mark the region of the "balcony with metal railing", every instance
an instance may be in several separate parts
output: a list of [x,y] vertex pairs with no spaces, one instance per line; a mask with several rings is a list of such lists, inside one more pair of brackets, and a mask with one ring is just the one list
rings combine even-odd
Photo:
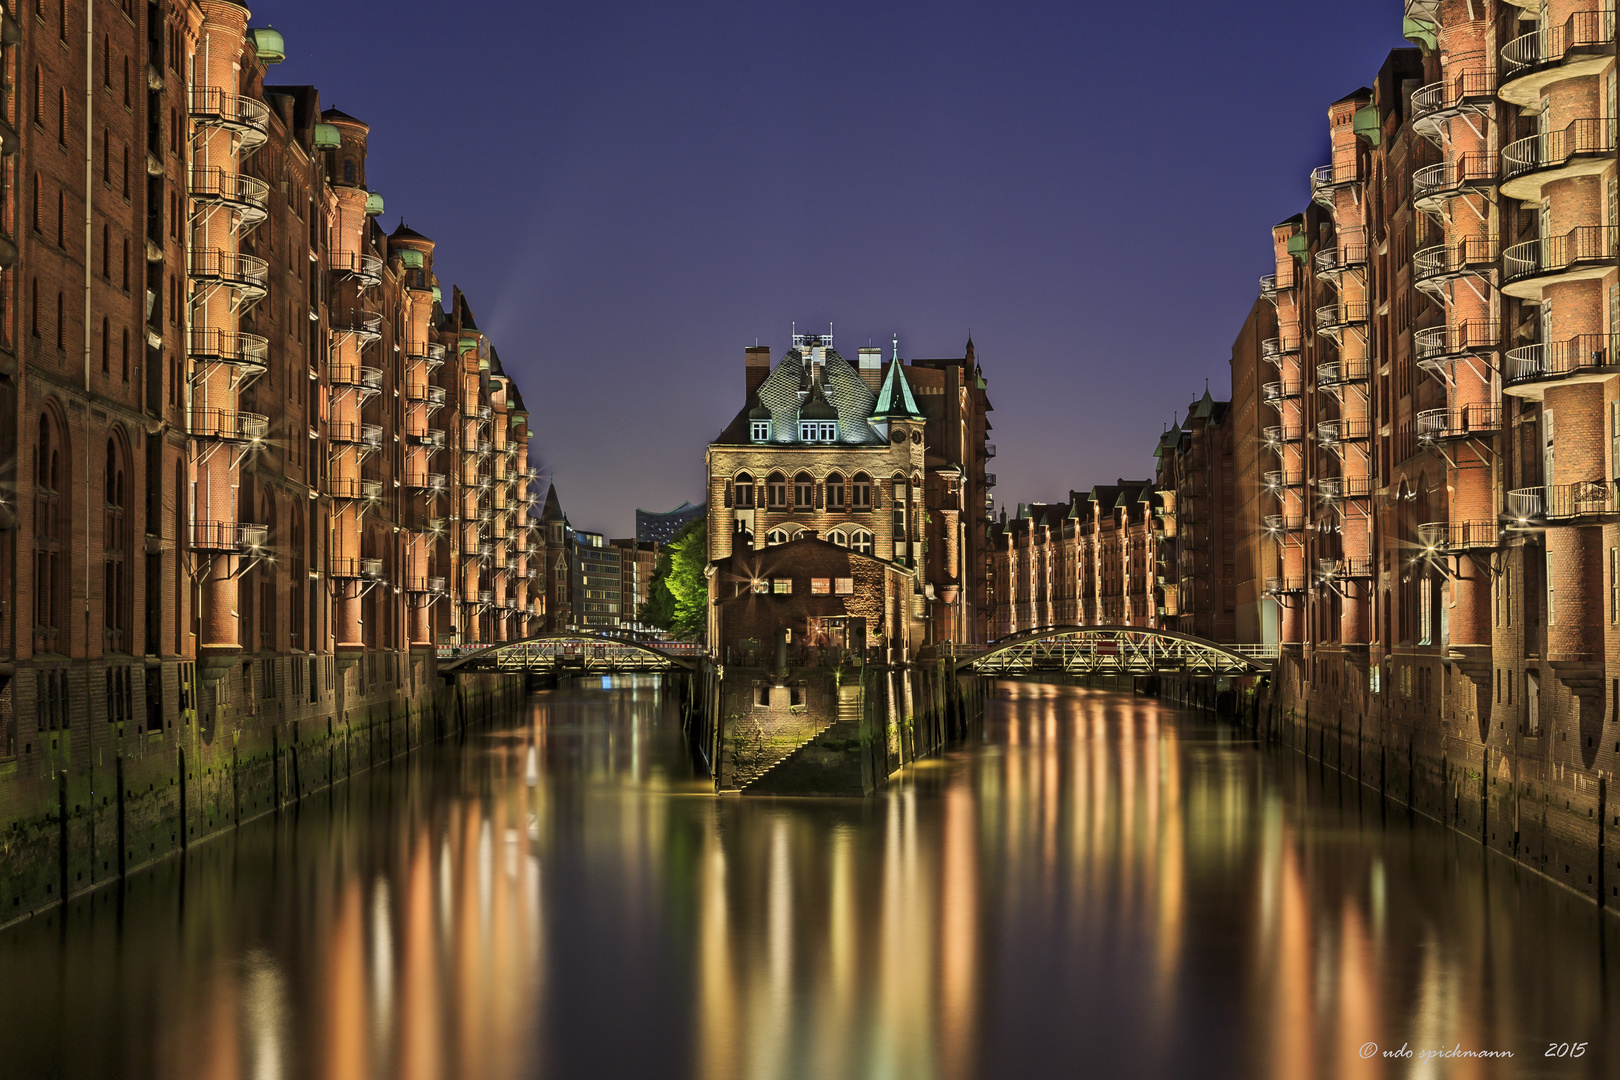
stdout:
[[248,151],[264,144],[267,138],[270,113],[268,106],[264,102],[216,87],[192,86],[188,96],[188,112],[193,121],[201,127],[223,127],[239,137],[241,150]]
[[440,366],[445,362],[446,354],[446,349],[444,345],[437,343],[426,343],[421,358],[430,371]]
[[1279,494],[1286,488],[1300,486],[1303,482],[1303,473],[1298,470],[1270,470],[1262,474],[1263,488],[1269,492]]
[[383,575],[383,561],[378,558],[331,556],[331,574],[333,578],[344,579],[381,580]]
[[1316,425],[1317,442],[1324,448],[1342,453],[1343,443],[1363,441],[1369,438],[1370,426],[1368,420],[1351,418],[1321,421]]
[[243,227],[250,227],[263,221],[267,216],[270,193],[268,184],[263,180],[219,167],[198,167],[191,168],[189,175],[189,193],[194,201],[203,206],[219,206],[235,214]]
[[1594,479],[1570,484],[1549,485],[1544,488],[1543,516],[1550,521],[1564,521],[1576,519],[1611,518],[1620,510],[1620,505],[1617,501],[1617,485],[1615,481],[1603,479]]
[[382,429],[381,424],[344,422],[331,422],[329,426],[329,438],[331,442],[349,445],[357,445],[367,452],[375,451],[382,446]]
[[1412,200],[1417,209],[1433,214],[1439,214],[1448,198],[1474,190],[1488,190],[1495,186],[1498,178],[1498,163],[1495,154],[1478,152],[1461,155],[1457,158],[1418,169],[1412,174]]
[[1364,230],[1359,228],[1341,230],[1331,243],[1315,254],[1313,262],[1317,276],[1325,278],[1335,278],[1344,271],[1365,266],[1367,261],[1367,247]]
[[268,436],[269,418],[263,414],[202,407],[194,407],[189,414],[188,433],[195,438],[242,444],[253,444],[261,442]]
[[1533,240],[1513,245],[1503,252],[1503,293],[1523,299],[1539,299],[1546,285],[1572,281],[1599,278],[1614,268],[1616,256],[1616,227],[1612,225],[1578,226],[1563,235]]
[[1319,581],[1325,584],[1340,580],[1353,579],[1364,579],[1373,577],[1373,560],[1369,557],[1347,557],[1333,558],[1317,559],[1317,576]]
[[1441,297],[1446,283],[1466,275],[1483,275],[1495,268],[1499,255],[1499,243],[1497,238],[1488,236],[1470,236],[1450,245],[1442,244],[1420,249],[1413,257],[1413,273],[1415,286],[1437,297]]
[[1265,578],[1265,593],[1271,595],[1299,594],[1306,591],[1307,585],[1304,579],[1299,577],[1272,576]]
[[190,547],[195,550],[223,553],[255,553],[263,549],[268,543],[268,529],[264,525],[239,522],[211,520],[192,521],[189,531]]
[[1301,340],[1297,333],[1280,333],[1275,337],[1264,339],[1260,342],[1261,355],[1263,359],[1275,365],[1280,365],[1284,356],[1300,352]]
[[408,471],[405,478],[404,485],[408,488],[426,490],[430,492],[440,492],[444,490],[446,485],[446,477],[443,473]]
[[1417,414],[1417,434],[1420,442],[1426,444],[1491,437],[1502,429],[1502,411],[1500,405],[1488,403],[1473,403],[1455,407],[1423,410]]
[[329,252],[328,257],[330,268],[341,276],[354,279],[362,289],[371,288],[380,285],[383,266],[383,261],[380,256],[363,252]]
[[1449,362],[1497,350],[1500,344],[1499,326],[1495,320],[1470,320],[1451,326],[1434,326],[1415,331],[1413,337],[1418,366],[1444,377],[1445,365]]
[[1325,389],[1337,389],[1350,384],[1367,381],[1370,376],[1371,366],[1370,361],[1364,358],[1346,359],[1316,365],[1316,382],[1319,387]]
[[446,435],[443,429],[429,427],[422,432],[408,435],[407,438],[416,445],[427,447],[433,451],[442,450],[446,444]]
[[1306,523],[1305,517],[1301,514],[1284,514],[1266,515],[1263,520],[1266,533],[1274,536],[1290,532],[1298,532],[1304,530]]
[[372,343],[381,339],[382,325],[382,314],[363,311],[354,311],[344,315],[334,316],[329,326],[334,335],[352,335],[358,337],[363,345]]
[[1439,81],[1419,88],[1411,96],[1411,121],[1415,131],[1437,141],[1442,138],[1445,121],[1468,112],[1486,112],[1493,106],[1496,94],[1497,76],[1494,63],[1481,53],[1471,57],[1450,57],[1446,66],[1457,69]]
[[363,397],[369,397],[380,392],[382,388],[383,371],[379,368],[360,365],[344,364],[332,364],[329,369],[329,380],[333,386],[354,388],[361,391]]
[[1522,524],[1532,519],[1541,517],[1543,513],[1544,497],[1547,489],[1543,486],[1539,485],[1507,491],[1506,502],[1508,514]]
[[430,595],[443,595],[446,591],[446,579],[442,577],[411,578],[407,585],[407,592]]
[[1581,176],[1596,176],[1613,164],[1616,148],[1616,121],[1608,118],[1585,118],[1574,120],[1560,130],[1542,133],[1511,143],[1502,150],[1502,193],[1512,198],[1531,201],[1538,200],[1545,185]]
[[1343,164],[1328,164],[1314,168],[1310,174],[1310,190],[1312,200],[1329,209],[1334,209],[1334,195],[1339,190],[1355,186],[1361,182],[1359,164],[1356,160]]
[[1300,397],[1301,391],[1301,382],[1297,379],[1291,380],[1279,380],[1265,383],[1262,387],[1262,395],[1265,401],[1272,403],[1279,403],[1288,399]]
[[1493,520],[1456,521],[1443,521],[1419,524],[1418,529],[1418,543],[1425,553],[1462,551],[1494,548],[1498,545],[1500,530],[1498,523]]
[[1498,94],[1503,100],[1521,107],[1536,107],[1550,84],[1561,80],[1599,74],[1607,62],[1614,59],[1614,15],[1612,9],[1574,12],[1562,24],[1545,26],[1507,42],[1502,48],[1502,80]]
[[334,498],[372,503],[380,501],[383,490],[382,481],[352,477],[328,477],[328,493]]
[[1359,302],[1342,302],[1325,305],[1317,308],[1315,314],[1316,325],[1319,333],[1337,340],[1344,330],[1350,327],[1364,325],[1368,319],[1368,304]]
[[1275,451],[1280,451],[1285,443],[1298,441],[1303,438],[1303,430],[1301,425],[1295,424],[1281,424],[1264,427],[1262,431],[1262,438],[1265,445]]
[[1585,334],[1560,342],[1532,344],[1508,350],[1504,372],[1504,394],[1534,399],[1541,399],[1546,384],[1554,382],[1592,382],[1612,377],[1620,360],[1620,335]]
[[205,327],[191,327],[188,332],[188,354],[197,366],[224,364],[236,368],[239,379],[243,381],[263,373],[267,369],[269,341],[264,336]]
[[214,248],[191,249],[188,258],[188,275],[194,283],[202,285],[217,285],[232,289],[243,303],[250,303],[263,297],[267,291],[268,263],[265,259]]
[[1319,499],[1324,503],[1331,503],[1344,499],[1363,499],[1372,495],[1373,483],[1371,475],[1351,475],[1347,476],[1327,477],[1317,479],[1317,488]]

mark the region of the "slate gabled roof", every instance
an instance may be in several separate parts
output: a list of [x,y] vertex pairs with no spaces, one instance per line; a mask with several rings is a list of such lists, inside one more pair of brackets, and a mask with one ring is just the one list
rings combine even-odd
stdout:
[[554,483],[549,486],[540,520],[543,522],[562,521],[566,520],[565,516],[561,510]]
[[[874,396],[870,388],[841,356],[830,350],[820,372],[820,386],[825,398],[837,412],[839,423],[839,442],[847,444],[876,444],[885,442],[869,425]],[[773,443],[793,443],[798,441],[798,423],[801,408],[800,391],[811,391],[809,370],[802,353],[795,348],[788,352],[758,389],[758,400],[771,411],[773,422]]]

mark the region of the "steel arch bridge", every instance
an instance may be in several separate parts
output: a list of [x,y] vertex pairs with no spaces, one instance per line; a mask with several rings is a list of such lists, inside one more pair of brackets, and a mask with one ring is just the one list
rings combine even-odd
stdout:
[[1277,653],[1275,645],[1225,645],[1175,631],[1111,625],[1107,626],[1056,626],[1036,629],[970,649],[974,652],[965,656],[963,646],[957,646],[957,669],[991,677],[1040,674],[1145,676],[1171,674],[1213,677],[1257,674],[1268,670]]
[[438,673],[448,676],[461,671],[496,671],[547,674],[573,674],[658,673],[695,670],[702,648],[693,642],[674,642],[582,632],[568,632],[537,635],[516,641],[472,649],[440,648]]

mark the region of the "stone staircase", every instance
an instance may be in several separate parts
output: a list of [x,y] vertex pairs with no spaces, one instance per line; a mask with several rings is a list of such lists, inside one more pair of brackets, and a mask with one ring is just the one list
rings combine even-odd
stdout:
[[773,774],[787,766],[830,731],[847,738],[859,729],[862,705],[859,685],[846,685],[839,688],[837,717],[819,725],[813,734],[797,743],[770,763],[738,770],[733,778],[738,790],[744,792],[764,781]]

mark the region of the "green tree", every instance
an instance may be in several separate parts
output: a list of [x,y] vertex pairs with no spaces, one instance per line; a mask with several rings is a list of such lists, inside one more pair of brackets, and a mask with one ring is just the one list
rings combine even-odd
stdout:
[[683,528],[663,551],[655,565],[649,598],[638,614],[641,621],[669,631],[679,638],[697,638],[705,632],[707,620],[708,586],[705,570],[707,561],[706,519],[700,516]]

